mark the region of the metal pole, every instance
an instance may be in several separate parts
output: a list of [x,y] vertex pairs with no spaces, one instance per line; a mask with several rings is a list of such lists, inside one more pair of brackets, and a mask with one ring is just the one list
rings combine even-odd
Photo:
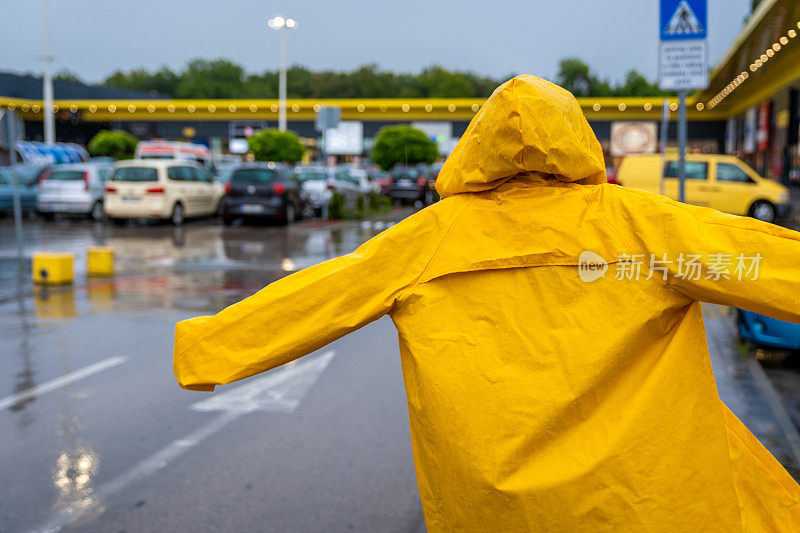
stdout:
[[686,177],[685,160],[685,156],[687,140],[687,121],[686,98],[686,90],[679,91],[679,106],[678,129],[679,159],[679,202],[686,202],[685,193],[685,183]]
[[660,136],[661,166],[661,171],[659,187],[659,192],[662,196],[665,193],[664,180],[666,157],[666,150],[668,138],[668,132],[670,117],[670,104],[668,99],[664,99],[662,103],[662,116]]
[[43,22],[44,44],[43,97],[43,115],[44,139],[46,144],[51,145],[55,142],[55,127],[53,111],[53,92],[52,65],[53,57],[51,51],[50,28],[50,17],[49,0],[43,0]]
[[[18,265],[20,276],[22,276],[24,259],[24,249],[22,223],[21,204],[19,187],[15,170],[16,162],[16,151],[14,143],[8,146],[9,158],[9,165],[11,169],[12,179],[13,209],[16,241],[18,256]],[[7,129],[7,133],[3,136],[10,140],[13,136],[9,130],[11,127],[11,120],[8,120],[3,123]]]
[[278,30],[280,35],[279,48],[279,130],[284,132],[287,128],[286,107],[286,90],[287,92],[286,83],[286,35],[287,31],[284,27]]
[[[326,140],[326,128],[323,128],[321,135],[322,146],[321,148],[323,171],[324,169],[326,180],[326,192],[328,192],[330,183],[329,180],[329,171],[327,163],[327,159],[326,146],[325,142]],[[328,220],[329,216],[329,204],[327,201],[323,201],[321,215],[322,220]]]

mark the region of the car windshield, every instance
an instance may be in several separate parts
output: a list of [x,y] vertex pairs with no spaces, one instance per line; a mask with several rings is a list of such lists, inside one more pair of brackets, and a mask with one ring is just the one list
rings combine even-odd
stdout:
[[80,181],[84,179],[85,172],[81,170],[53,170],[46,180],[55,181]]
[[275,178],[275,171],[266,169],[254,168],[249,169],[241,169],[234,171],[231,177],[231,182],[238,183],[252,183],[256,182],[260,183],[273,181]]
[[409,179],[416,179],[418,174],[416,170],[408,169],[400,169],[393,173],[395,178],[398,179],[402,178]]
[[117,169],[114,173],[111,179],[114,181],[139,182],[154,181],[158,180],[156,168],[148,167],[123,167]]
[[319,170],[301,170],[296,173],[297,179],[301,182],[317,180],[326,180],[326,172]]
[[234,169],[226,169],[219,172],[215,179],[219,182],[223,183],[227,183],[231,180],[231,176],[234,171]]

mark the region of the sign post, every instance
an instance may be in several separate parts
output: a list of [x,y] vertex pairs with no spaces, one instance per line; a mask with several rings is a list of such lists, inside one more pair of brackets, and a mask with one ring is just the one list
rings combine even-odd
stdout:
[[[321,141],[322,163],[326,173],[327,170],[326,133],[329,129],[337,127],[339,125],[341,114],[341,108],[332,106],[323,106],[316,112],[315,121],[315,129],[321,133]],[[328,220],[328,202],[323,202],[321,215],[323,220]]]
[[708,83],[707,0],[660,0],[659,89],[667,91],[678,91],[679,99],[678,130],[679,158],[679,201],[685,202],[685,154],[687,138],[687,114],[686,105],[687,91],[706,88]]
[[24,123],[21,117],[11,110],[7,109],[0,109],[0,146],[4,147],[8,150],[9,158],[9,165],[12,170],[13,212],[14,212],[15,233],[18,251],[18,264],[21,275],[23,269],[23,264],[24,258],[22,224],[20,193],[16,174],[14,168],[16,164],[16,144],[24,138]]

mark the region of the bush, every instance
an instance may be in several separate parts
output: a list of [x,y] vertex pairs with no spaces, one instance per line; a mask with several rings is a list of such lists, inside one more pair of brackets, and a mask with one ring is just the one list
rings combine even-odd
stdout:
[[295,163],[299,162],[305,153],[305,148],[295,133],[288,131],[282,131],[275,129],[264,129],[247,139],[249,150],[254,156],[256,160]]
[[356,199],[356,210],[360,212],[364,211],[365,205],[365,200],[363,195],[359,193]]
[[379,207],[378,193],[376,191],[372,190],[369,194],[368,205],[369,203],[369,209],[372,211],[377,210]]
[[329,203],[328,215],[329,219],[340,219],[344,218],[344,199],[342,195],[337,192],[334,192]]
[[419,163],[431,164],[438,158],[438,149],[436,143],[430,139],[423,131],[407,125],[383,127],[377,135],[372,152],[372,160],[384,170],[388,170],[398,164],[413,165]]
[[137,138],[124,131],[118,130],[104,130],[97,133],[90,141],[87,148],[89,153],[93,156],[98,157],[112,157],[118,159],[132,159],[138,142]]

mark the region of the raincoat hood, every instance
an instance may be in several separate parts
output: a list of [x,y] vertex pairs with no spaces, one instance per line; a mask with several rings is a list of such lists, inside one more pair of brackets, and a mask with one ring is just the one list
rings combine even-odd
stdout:
[[496,89],[470,123],[466,131],[445,163],[437,179],[436,188],[442,197],[468,192],[476,192],[492,189],[520,173],[541,173],[560,181],[584,184],[606,183],[605,168],[602,150],[575,97],[568,91],[548,81],[529,75],[520,75],[508,81]]

